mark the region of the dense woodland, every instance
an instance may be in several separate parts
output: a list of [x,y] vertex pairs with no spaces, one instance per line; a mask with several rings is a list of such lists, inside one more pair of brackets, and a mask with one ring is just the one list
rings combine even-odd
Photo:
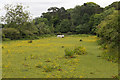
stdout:
[[76,34],[89,34],[96,35],[101,39],[98,41],[100,45],[101,44],[104,49],[107,49],[106,53],[107,52],[114,52],[115,56],[117,56],[119,43],[120,41],[119,37],[120,37],[119,33],[120,31],[120,24],[117,23],[120,22],[120,14],[119,16],[120,8],[120,1],[118,2],[114,2],[110,5],[109,5],[104,8],[101,7],[97,4],[92,2],[84,3],[84,4],[80,6],[80,5],[75,6],[74,8],[66,9],[63,7],[60,8],[56,7],[51,7],[47,10],[49,11],[41,14],[43,15],[39,17],[34,18],[36,19],[31,19],[30,13],[27,11],[25,9],[22,5],[23,4],[13,5],[5,5],[5,9],[7,12],[5,16],[3,17],[2,18],[2,22],[3,21],[7,24],[3,24],[2,29],[3,27],[3,32],[2,36],[3,40],[8,40],[29,39],[36,39],[40,36],[48,34],[54,35],[55,34],[69,34],[67,35]]

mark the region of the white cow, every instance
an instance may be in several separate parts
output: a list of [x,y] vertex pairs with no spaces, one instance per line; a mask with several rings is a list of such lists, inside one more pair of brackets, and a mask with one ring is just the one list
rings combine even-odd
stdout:
[[57,35],[57,37],[64,38],[64,35]]

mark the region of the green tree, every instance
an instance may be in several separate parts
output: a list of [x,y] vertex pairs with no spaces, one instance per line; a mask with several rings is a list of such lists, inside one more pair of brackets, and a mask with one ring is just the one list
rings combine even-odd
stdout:
[[68,11],[64,9],[66,8],[62,7],[58,10],[58,15],[60,20],[66,19],[70,19],[70,13],[66,12]]
[[120,19],[120,14],[119,16],[118,11],[114,11],[114,13],[110,15],[107,16],[104,21],[101,22],[97,27],[97,33],[99,36],[101,40],[101,44],[105,44],[111,48],[112,49],[113,48],[117,48],[119,43],[120,39],[119,40],[120,34],[119,36],[120,30],[119,32],[120,28],[118,22]]
[[60,24],[59,28],[60,26],[60,32],[65,33],[70,31],[70,28],[71,24],[69,20],[68,19],[64,19]]
[[57,12],[59,8],[55,7],[51,7],[47,10],[52,12],[54,13]]
[[39,24],[39,23],[43,22],[48,25],[49,22],[48,22],[47,18],[42,18],[38,17],[34,19],[35,23],[35,25]]
[[70,20],[71,24],[70,30],[71,32],[75,32],[76,25],[75,27],[74,22],[74,18],[72,18],[73,14],[73,10],[75,9],[71,8],[69,9],[67,9],[68,15],[69,13],[69,18],[68,19]]
[[8,38],[12,40],[15,39],[20,39],[20,32],[14,28],[4,28],[2,29],[2,33],[3,37],[2,35],[3,39],[5,38]]
[[102,45],[103,49],[107,50],[104,52],[104,57],[108,59],[108,60],[112,60],[113,61],[114,59],[115,62],[118,61],[118,54],[120,54],[118,50],[119,50],[120,38],[120,33],[119,35],[120,31],[120,24],[117,23],[120,21],[120,15],[117,13],[120,11],[115,10],[113,14],[107,16],[97,27],[97,33],[100,39],[100,44]]
[[6,22],[8,24],[4,27],[12,28],[16,28],[20,30],[21,28],[21,26],[22,28],[24,24],[25,26],[25,23],[30,21],[30,13],[28,11],[24,10],[25,8],[25,6],[24,8],[22,4],[12,5],[7,4],[6,6],[5,4],[6,15],[2,17],[2,21]]
[[79,34],[85,34],[89,33],[89,28],[87,24],[83,24],[82,26],[82,24],[76,27],[76,33]]
[[89,22],[88,22],[91,33],[94,34],[96,33],[96,26],[98,26],[101,22],[102,21],[103,21],[105,17],[113,13],[115,9],[113,8],[109,8],[111,9],[106,10],[103,12],[99,14],[92,15],[90,18]]
[[97,4],[92,2],[87,2],[89,3],[84,3],[84,5],[80,6],[79,5],[74,8],[71,15],[74,25],[77,26],[81,24],[87,23],[89,20],[91,15],[92,16],[94,14],[102,12],[103,9],[98,5]]
[[[20,33],[20,38],[26,38],[28,34],[30,36],[28,37],[33,36],[34,36],[34,32],[36,34],[37,33],[37,29],[34,25],[34,23],[30,18],[30,13],[26,10],[25,9],[22,4],[12,5],[13,4],[9,5],[10,4],[5,5],[5,7],[6,12],[5,16],[2,17],[2,21],[6,23],[4,26],[5,30],[8,32],[8,36],[9,34],[10,30],[12,34],[11,28],[15,28],[13,29],[15,33],[15,30],[14,29],[18,30]],[[14,39],[16,39],[15,37]]]
[[[50,27],[53,29],[54,27],[54,31],[55,33],[60,32],[61,28],[60,24],[64,23],[63,22],[64,19],[68,19],[70,23],[70,16],[71,18],[70,13],[67,12],[67,9],[66,11],[64,7],[59,8],[55,7],[51,7],[47,10],[49,11],[45,13],[42,13],[42,16],[40,17],[45,18],[48,20],[48,25],[53,27]],[[62,23],[61,23],[61,22],[62,22]]]
[[43,22],[42,22],[36,25],[37,30],[38,28],[38,33],[39,35],[46,34],[50,34],[51,32],[50,27]]
[[114,7],[116,10],[120,10],[120,1],[115,1],[117,2],[114,2],[111,4],[105,7],[105,10],[109,9]]

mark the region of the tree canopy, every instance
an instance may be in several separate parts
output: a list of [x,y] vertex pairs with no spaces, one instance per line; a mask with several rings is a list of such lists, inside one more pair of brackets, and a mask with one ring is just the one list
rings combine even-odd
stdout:
[[[25,36],[29,35],[29,37],[32,36],[39,36],[45,34],[62,33],[66,33],[83,34],[96,34],[97,28],[97,27],[106,17],[107,16],[112,14],[115,10],[119,10],[119,6],[118,5],[116,5],[120,3],[118,0],[117,2],[113,2],[112,4],[107,6],[104,8],[101,7],[97,4],[93,2],[89,2],[85,3],[82,5],[78,5],[73,8],[67,9],[67,10],[63,7],[57,8],[59,7],[52,7],[48,8],[48,11],[44,13],[42,13],[41,17],[36,17],[36,18],[32,20],[30,14],[22,4],[12,5],[5,5],[5,9],[7,13],[6,14],[2,19],[7,24],[4,24],[4,28],[15,28],[12,30],[16,29],[20,34],[21,38],[25,38]],[[10,31],[13,29],[6,29],[4,30],[8,31],[6,30]]]

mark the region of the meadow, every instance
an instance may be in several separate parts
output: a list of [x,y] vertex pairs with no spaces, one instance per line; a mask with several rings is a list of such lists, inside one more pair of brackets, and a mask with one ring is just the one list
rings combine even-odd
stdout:
[[[22,40],[4,41],[2,44],[2,77],[5,78],[112,78],[112,77],[117,75],[118,73],[118,64],[110,61],[108,61],[100,57],[103,51],[97,43],[97,39],[99,39],[95,36],[89,35],[78,36],[80,35],[71,35],[69,36],[65,36],[65,38],[58,38],[55,36],[51,37],[41,38],[36,40],[32,40],[32,43],[28,43],[29,40]],[[74,47],[79,46],[81,45],[84,46],[86,49],[87,54],[83,55],[75,55],[75,58],[65,58],[65,54],[64,50],[67,48],[74,49]],[[82,41],[79,40],[82,39]]]

